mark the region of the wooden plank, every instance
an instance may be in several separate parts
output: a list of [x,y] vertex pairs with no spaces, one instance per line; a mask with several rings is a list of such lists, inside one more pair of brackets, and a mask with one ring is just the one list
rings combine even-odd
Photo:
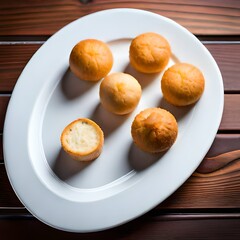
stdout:
[[[200,165],[202,168],[200,172],[203,172],[204,167],[216,157],[215,165],[212,169],[213,171],[207,174],[199,173],[199,169],[171,196],[161,204],[160,203],[159,208],[167,209],[192,208],[240,208],[240,203],[239,199],[240,193],[240,181],[238,181],[240,174],[240,134],[218,134],[215,139],[208,153]],[[227,153],[229,154],[227,161],[219,167],[217,164],[222,159],[218,157]],[[238,152],[238,155],[232,154]]]
[[0,164],[0,193],[1,191],[0,198],[0,208],[23,207],[19,200],[15,194],[12,188],[8,179],[4,164]]
[[[219,130],[240,130],[240,120],[239,122],[240,116],[240,110],[239,106],[240,100],[240,94],[225,94],[225,103],[223,115]],[[0,131],[2,131],[7,107],[10,97],[8,96],[0,96]]]
[[2,134],[0,134],[0,164],[3,160],[3,143]]
[[[200,174],[196,172],[171,196],[156,208],[162,210],[191,209],[224,209],[240,208],[240,203],[239,199],[240,193],[240,158],[231,158],[227,163],[220,168],[209,174]],[[218,156],[224,153],[230,153],[237,150],[240,150],[240,134],[218,134],[203,162],[208,162],[210,157]],[[4,164],[0,164],[0,208],[23,207],[15,195],[9,183],[4,166]]]
[[205,44],[205,45],[208,49],[215,59],[219,67],[223,77],[224,85],[225,92],[232,91],[230,92],[235,92],[240,91],[240,83],[239,79],[240,71],[239,65],[240,67],[240,44]]
[[229,35],[236,34],[240,35],[240,27],[239,23],[240,15],[240,2],[233,0],[225,1],[217,0],[213,1],[201,0],[194,0],[190,2],[186,0],[174,1],[167,0],[161,1],[150,0],[147,5],[145,0],[120,1],[108,0],[89,1],[86,5],[77,0],[68,0],[30,1],[6,0],[1,2],[0,9],[0,35],[48,35],[52,34],[70,22],[87,14],[102,10],[114,8],[137,8],[152,11],[167,17],[171,18],[188,29],[195,34],[225,34]]
[[[21,72],[25,66],[32,56],[41,45],[42,44],[20,44],[16,45],[0,45],[0,92],[8,91],[6,92],[12,91],[15,84]],[[216,60],[222,73],[224,82],[224,87],[226,92],[231,91],[240,92],[240,82],[238,78],[240,74],[240,67],[239,69],[240,61],[240,44],[205,44]]]
[[237,151],[235,150],[240,150],[240,134],[217,134],[217,135],[211,147],[206,155],[207,158],[214,157],[222,154],[228,152]]
[[238,94],[233,94],[235,95],[229,94],[225,94],[224,99],[224,109],[221,123],[219,129],[222,130],[240,130],[240,120],[239,122],[240,116],[240,109],[239,105],[240,101],[240,95]]
[[181,240],[190,239],[225,239],[238,240],[240,237],[240,232],[239,228],[240,222],[239,215],[237,214],[230,216],[226,215],[224,219],[221,214],[215,215],[206,214],[186,216],[182,214],[180,215],[164,215],[156,217],[147,215],[115,228],[99,232],[91,233],[71,233],[58,230],[52,228],[31,217],[19,218],[1,218],[0,221],[1,240],[16,239],[59,239],[57,240],[66,239],[82,239],[89,240],[87,239],[121,240],[119,239],[131,240],[136,239],[141,240],[152,239],[150,240],[169,239],[177,239]]
[[8,91],[12,91],[19,76],[24,67],[30,59],[35,52],[41,45],[37,44],[32,44],[24,45],[26,44],[22,44],[20,45],[0,45],[0,90],[1,92]]
[[7,109],[8,103],[10,99],[10,97],[8,96],[0,96],[0,131],[4,130],[3,129],[4,122]]

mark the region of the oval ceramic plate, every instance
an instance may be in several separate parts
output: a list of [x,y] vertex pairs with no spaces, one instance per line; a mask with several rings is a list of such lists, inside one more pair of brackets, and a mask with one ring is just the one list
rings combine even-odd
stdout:
[[[25,68],[18,80],[9,104],[4,129],[4,155],[7,172],[12,186],[20,200],[32,214],[45,223],[56,228],[68,231],[83,232],[102,230],[119,225],[137,217],[148,211],[168,197],[172,193],[190,176],[197,167],[210,147],[219,126],[223,109],[223,84],[220,72],[212,56],[202,44],[188,31],[170,19],[146,11],[131,9],[116,9],[98,12],[74,21],[52,36],[34,55]],[[166,103],[162,97],[160,86],[161,74],[144,75],[133,70],[129,64],[128,51],[131,40],[138,35],[145,32],[155,32],[164,36],[169,42],[173,52],[169,66],[177,62],[188,62],[198,67],[203,72],[206,82],[205,90],[200,100],[193,106],[182,108],[176,108]],[[109,44],[114,56],[114,65],[111,72],[117,71],[130,73],[138,79],[142,86],[143,92],[141,100],[136,110],[128,116],[116,116],[105,111],[99,103],[99,83],[88,83],[77,79],[69,70],[68,60],[70,52],[74,45],[81,40],[89,38],[99,39]],[[171,149],[164,154],[152,155],[142,152],[135,147],[131,139],[130,128],[135,115],[146,107],[162,107],[173,113],[178,121],[179,133],[177,140]],[[60,139],[61,132],[66,125],[79,117],[88,117],[97,122],[103,130],[105,135],[105,143],[101,157],[90,163],[83,163],[72,160],[61,150]]]

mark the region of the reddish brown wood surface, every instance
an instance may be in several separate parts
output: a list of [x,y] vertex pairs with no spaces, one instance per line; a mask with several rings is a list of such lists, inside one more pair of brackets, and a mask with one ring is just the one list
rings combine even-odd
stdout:
[[35,52],[40,46],[39,44],[28,44],[26,45],[23,44],[19,45],[0,45],[0,90],[1,92],[12,91],[15,84],[20,74],[27,63],[33,55]]
[[217,135],[213,143],[206,156],[207,157],[214,157],[220,155],[224,153],[233,151],[240,150],[240,134],[234,133],[236,134],[217,134]]
[[[240,208],[240,203],[239,199],[240,191],[240,159],[234,159],[210,174],[201,174],[195,173],[170,197],[157,207],[157,209],[163,209],[167,210],[174,209],[211,209]],[[240,134],[218,134],[215,139],[204,161],[208,161],[207,158],[216,156],[236,150],[240,150]],[[1,191],[0,198],[0,207],[21,207],[22,205],[15,195],[9,183],[3,163],[0,166],[0,187]]]
[[233,94],[235,95],[229,94],[225,94],[224,99],[224,109],[221,123],[219,129],[222,130],[240,130],[240,120],[239,122],[240,116],[240,104],[239,106],[240,100],[240,95],[238,94]]
[[[239,106],[240,100],[240,94],[225,94],[225,105],[221,124],[219,129],[222,130],[239,130],[240,128],[240,120],[239,122],[240,116],[240,110]],[[8,96],[0,96],[0,131],[2,131],[5,118],[6,111],[10,97]]]
[[[240,63],[240,44],[205,44],[205,45],[213,56],[219,67],[222,74],[223,79],[224,83],[224,89],[227,93],[229,91],[233,92],[240,91],[240,83],[239,79],[240,73],[240,67],[239,69]],[[239,23],[240,25],[240,20]]]
[[[220,155],[212,157],[206,157],[204,160],[197,169],[197,173],[199,173],[199,176],[213,176],[213,173],[215,176],[221,174],[226,173],[226,171],[222,170],[221,173],[216,173],[216,171],[217,171],[224,168],[228,165],[232,164],[234,162],[239,160],[240,158],[240,150],[234,150],[236,151],[232,151],[220,154]],[[239,164],[235,164],[235,166],[230,166],[233,168],[234,168]],[[229,168],[228,171],[229,173]]]
[[[0,197],[0,210],[1,208],[12,207],[22,207],[22,205],[17,197],[14,192],[12,188],[8,179],[4,164],[2,162],[0,165],[0,188],[1,192]],[[1,214],[0,217],[1,219]]]
[[87,4],[83,4],[78,0],[51,0],[47,1],[9,0],[1,1],[0,8],[0,35],[50,35],[68,23],[78,18],[97,11],[114,8],[137,8],[151,11],[173,19],[174,20],[187,28],[195,34],[228,34],[226,35],[240,34],[240,2],[235,0],[222,1],[222,0],[209,1],[205,0],[197,0],[189,1],[185,0],[175,1],[164,0],[164,1],[153,0],[149,1],[139,0],[126,1],[128,0],[117,1],[101,0],[91,1]]
[[[185,0],[153,0],[149,1],[137,0],[124,0],[118,1],[110,0],[93,0],[84,5],[80,0],[54,0],[44,1],[36,0],[32,1],[26,0],[2,0],[0,4],[0,239],[126,239],[236,239],[240,239],[240,120],[240,83],[239,79],[240,73],[240,1],[234,0],[225,1],[221,0],[195,0],[191,1]],[[44,40],[68,23],[78,18],[100,10],[119,7],[138,8],[148,10],[170,18],[184,26],[203,40],[211,40],[204,43],[215,59],[219,66],[223,76],[225,95],[225,107],[219,131],[209,151],[197,170],[177,191],[151,211],[143,216],[122,226],[113,229],[95,233],[77,234],[60,231],[47,226],[36,219],[24,208],[13,191],[7,176],[3,159],[2,136],[3,125],[7,106],[14,86],[21,72],[28,61],[42,44],[34,41]],[[109,209],[116,212],[118,209]]]
[[0,219],[0,225],[1,239],[5,240],[8,239],[16,239],[16,235],[20,239],[59,239],[57,240],[66,239],[80,239],[88,240],[92,239],[103,240],[118,240],[122,239],[129,240],[141,240],[178,239],[189,239],[193,240],[206,239],[216,240],[218,239],[239,240],[239,231],[240,219],[239,214],[228,214],[223,217],[222,214],[180,215],[166,215],[164,214],[157,217],[146,215],[145,216],[116,228],[94,233],[74,233],[65,232],[51,228],[45,225],[37,220],[30,217],[12,219],[11,217],[4,219]]
[[0,131],[4,130],[3,129],[5,118],[7,108],[10,97],[8,96],[0,96]]
[[[21,72],[27,63],[35,52],[41,45],[39,44],[20,44],[18,45],[0,45],[0,91],[5,92],[13,91],[12,90]],[[235,45],[227,44],[205,44],[219,65],[223,78],[225,91],[240,91],[240,83],[239,79],[240,73],[240,57],[240,44],[233,44]]]
[[0,162],[4,161],[3,160],[3,143],[2,134],[0,134]]
[[227,153],[230,155],[230,160],[219,168],[216,165],[211,174],[200,174],[196,172],[171,196],[161,204],[158,206],[161,208],[173,208],[177,209],[181,208],[185,209],[186,208],[240,208],[239,200],[240,190],[240,181],[237,180],[240,178],[240,158],[236,157],[230,153],[240,150],[240,134],[218,134],[215,139],[209,151],[200,166],[210,161],[209,158],[217,157]]

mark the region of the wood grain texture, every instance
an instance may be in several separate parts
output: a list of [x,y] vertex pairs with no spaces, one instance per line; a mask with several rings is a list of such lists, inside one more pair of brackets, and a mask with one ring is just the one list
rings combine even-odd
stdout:
[[0,202],[0,209],[2,208],[23,207],[19,200],[15,194],[12,188],[8,179],[4,164],[2,163],[0,163]]
[[0,96],[0,131],[4,130],[3,129],[5,118],[6,113],[9,100],[10,100],[10,97],[8,96]]
[[[209,175],[206,176],[210,176],[222,174],[224,170],[226,174],[226,169],[229,170],[230,168],[226,166],[231,164],[232,168],[237,168],[238,161],[240,160],[240,135],[238,134],[218,134],[213,143],[210,149],[206,155],[204,159],[200,165],[197,169],[196,172],[205,174],[208,173],[213,173]],[[220,171],[216,171],[220,169],[223,169]],[[201,176],[205,176],[203,175],[198,175]]]
[[19,218],[4,218],[0,219],[0,224],[1,240],[16,239],[59,239],[57,240],[66,239],[81,239],[88,240],[92,239],[103,240],[123,240],[153,240],[166,239],[168,240],[173,239],[184,240],[188,239],[195,240],[207,239],[216,240],[222,239],[231,240],[239,240],[239,228],[240,222],[239,215],[237,214],[230,216],[226,216],[222,218],[221,214],[212,216],[209,214],[194,215],[186,216],[182,214],[180,215],[164,215],[155,217],[147,215],[118,227],[100,232],[90,233],[71,233],[58,230],[52,228],[31,217]]
[[[40,222],[29,213],[18,199],[11,186],[7,176],[3,158],[2,139],[2,132],[5,115],[11,92],[21,72],[28,61],[42,44],[33,44],[32,40],[44,41],[55,32],[70,22],[87,14],[106,9],[122,7],[137,8],[151,11],[173,19],[182,25],[203,40],[228,40],[239,41],[240,33],[240,0],[195,0],[191,1],[185,0],[152,0],[148,1],[138,0],[122,0],[118,1],[110,0],[93,0],[84,5],[81,0],[52,0],[46,1],[36,0],[32,1],[26,0],[0,0],[0,7],[0,239],[105,239],[124,239],[128,240],[139,239],[230,239],[239,239],[240,231],[240,200],[240,160],[239,156],[240,146],[240,83],[239,79],[240,71],[240,43],[231,44],[215,43],[205,44],[218,63],[223,76],[225,93],[225,104],[223,118],[219,129],[222,134],[217,135],[209,151],[202,162],[200,171],[195,172],[180,188],[167,199],[145,215],[119,227],[101,232],[80,234],[74,233],[69,233],[54,229]],[[118,209],[108,209],[112,211],[118,211]],[[145,195],[142,200],[149,197]],[[231,132],[235,134],[225,134]]]
[[[216,177],[216,173],[215,172],[226,167],[228,165],[236,161],[240,160],[240,150],[234,150],[236,151],[232,151],[221,154],[217,156],[211,157],[207,157],[205,158],[197,169],[196,171],[202,175],[203,174],[208,174],[208,176],[212,176],[215,175]],[[220,171],[222,172],[217,174],[223,174],[223,171]],[[236,168],[237,163],[236,165],[232,168]],[[225,169],[224,173],[228,172]],[[229,173],[229,168],[228,171]]]
[[224,153],[239,150],[240,148],[240,134],[217,134],[217,135],[211,147],[206,155],[207,158],[212,157],[223,154]]
[[32,44],[24,45],[26,44],[22,44],[20,45],[0,45],[0,91],[2,92],[6,92],[12,91],[19,76],[22,71],[27,63],[36,51],[41,45],[37,44]]
[[[240,159],[236,159],[232,164],[224,166],[224,168],[214,172],[212,175],[195,173],[172,195],[155,209],[162,210],[191,209],[227,209],[240,208],[240,203],[239,199],[240,191]],[[206,157],[215,156],[232,151],[240,149],[240,134],[218,134],[215,139]],[[5,169],[4,164],[0,164],[0,209],[3,208],[22,207],[22,205],[17,198],[8,181]]]
[[3,137],[1,133],[0,136],[0,163],[3,162],[3,141],[2,137]]
[[164,209],[195,209],[196,207],[202,209],[210,209],[219,208],[232,209],[240,207],[239,201],[240,189],[240,183],[239,181],[240,175],[239,163],[235,168],[223,173],[216,176],[210,176],[202,175],[194,173],[177,191],[161,204],[157,208]]
[[[240,120],[239,122],[240,116],[240,110],[239,106],[240,100],[240,94],[225,94],[225,103],[223,115],[219,130],[239,130],[240,128]],[[2,131],[5,118],[5,116],[8,104],[10,97],[8,96],[0,96],[0,131]]]
[[[15,84],[21,72],[24,68],[26,64],[32,56],[41,45],[39,44],[20,44],[16,45],[0,45],[0,92],[8,92],[12,91]],[[240,44],[205,44],[219,65],[219,67],[223,77],[225,92],[240,92],[240,83],[239,79],[240,71]]]
[[235,95],[229,94],[225,94],[224,97],[224,109],[221,123],[219,129],[222,130],[239,130],[240,128],[240,120],[239,122],[240,116],[240,104],[239,106],[240,100],[240,94],[233,94]]
[[[205,45],[213,56],[219,67],[222,74],[223,79],[224,83],[224,88],[225,92],[236,92],[240,91],[240,83],[239,79],[240,73],[240,44],[205,44]],[[240,26],[240,22],[239,20],[239,24]]]
[[[233,207],[239,208],[240,206],[239,198],[240,192],[240,158],[235,158],[232,162],[222,165],[220,169],[216,168],[214,172],[210,174],[200,174],[195,172],[176,192],[161,204],[158,207],[164,209],[167,208],[175,209],[182,208],[235,208]],[[202,163],[208,160],[209,157],[213,157],[228,153],[234,151],[240,151],[240,134],[218,134],[215,139],[210,149],[206,155]]]
[[147,2],[143,0],[134,0],[130,1],[126,0],[119,1],[99,0],[91,1],[87,4],[83,4],[78,0],[66,0],[32,1],[24,0],[20,1],[16,0],[2,0],[0,6],[0,35],[51,35],[68,23],[87,14],[102,10],[114,8],[135,8],[142,9],[154,12],[170,18],[174,20],[188,29],[195,34],[225,34],[229,35],[236,34],[240,35],[240,2],[235,0],[222,1],[222,0],[196,0],[190,1],[184,0],[176,1],[164,0],[160,1],[156,0],[152,0]]

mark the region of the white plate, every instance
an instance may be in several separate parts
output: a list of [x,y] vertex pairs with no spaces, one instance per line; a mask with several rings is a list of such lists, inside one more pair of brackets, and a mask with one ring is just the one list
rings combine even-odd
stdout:
[[[86,232],[106,229],[123,223],[135,218],[148,211],[168,197],[172,193],[189,177],[199,164],[210,147],[219,126],[223,109],[223,84],[220,72],[217,65],[209,52],[190,32],[171,20],[153,13],[132,9],[114,9],[95,13],[74,21],[52,36],[34,55],[25,68],[18,80],[9,104],[4,129],[4,157],[8,175],[11,183],[18,197],[32,214],[45,223],[59,229],[77,232]],[[195,65],[202,70],[206,80],[206,87],[203,95],[198,103],[191,107],[181,108],[172,107],[163,100],[160,88],[160,81],[161,75],[146,75],[137,73],[129,65],[128,50],[131,39],[142,33],[151,31],[159,33],[167,38],[171,45],[173,54],[169,66],[177,61],[188,62]],[[139,105],[133,113],[126,117],[115,116],[105,111],[99,104],[98,88],[100,84],[89,84],[76,79],[68,69],[68,60],[71,49],[79,41],[88,38],[95,38],[109,43],[114,55],[114,64],[112,72],[121,71],[133,74],[141,83],[143,87],[143,94]],[[161,155],[151,155],[141,152],[133,145],[130,133],[131,122],[136,114],[142,109],[159,105],[169,110],[176,116],[179,126],[179,134],[176,142],[169,151]],[[80,117],[88,117],[93,119],[101,126],[105,133],[105,143],[102,155],[92,163],[84,164],[70,159],[62,152],[59,139],[62,129],[70,122]]]

